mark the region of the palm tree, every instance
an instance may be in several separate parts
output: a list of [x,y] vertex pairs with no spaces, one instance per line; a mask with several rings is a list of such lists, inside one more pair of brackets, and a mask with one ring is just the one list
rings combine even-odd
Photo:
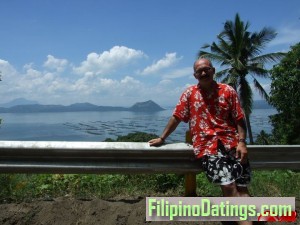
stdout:
[[[253,144],[253,137],[249,118],[252,111],[253,93],[249,83],[247,79],[247,75],[253,78],[254,86],[255,88],[264,99],[268,100],[268,95],[262,86],[255,77],[269,78],[269,72],[264,65],[269,62],[275,62],[283,57],[285,53],[271,53],[260,55],[267,43],[274,39],[277,35],[273,29],[264,27],[260,32],[249,32],[248,29],[250,25],[248,21],[245,25],[240,19],[239,14],[236,14],[234,21],[227,21],[225,22],[223,31],[217,36],[218,43],[213,42],[211,45],[205,44],[199,52],[197,56],[207,58],[220,64],[223,69],[216,73],[215,77],[223,82],[231,85],[237,91],[245,114],[250,143]],[[210,52],[205,51],[203,50],[209,48],[210,48]]]

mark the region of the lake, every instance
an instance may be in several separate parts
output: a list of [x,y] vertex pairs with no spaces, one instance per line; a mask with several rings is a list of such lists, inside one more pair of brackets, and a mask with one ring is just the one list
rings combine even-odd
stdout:
[[[105,112],[70,112],[48,113],[4,113],[0,115],[2,122],[0,126],[0,140],[15,140],[38,141],[103,141],[107,138],[115,138],[119,136],[138,131],[142,132],[153,133],[160,136],[172,113],[173,109],[166,110],[154,113],[129,112],[125,111]],[[260,131],[264,130],[270,134],[272,127],[268,120],[268,116],[276,113],[276,109],[254,109],[251,117],[251,121],[254,139]],[[168,142],[185,142],[185,133],[188,128],[188,124],[181,123],[168,139]]]

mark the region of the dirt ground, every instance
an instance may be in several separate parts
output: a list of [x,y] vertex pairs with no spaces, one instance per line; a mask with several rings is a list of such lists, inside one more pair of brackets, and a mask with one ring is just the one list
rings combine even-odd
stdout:
[[[127,199],[104,200],[98,199],[92,199],[84,200],[61,197],[62,198],[53,199],[49,201],[41,200],[37,200],[30,202],[0,204],[0,224],[5,225],[84,225],[138,225],[142,224],[167,225],[201,224],[206,225],[222,225],[222,222],[150,222],[145,220],[145,202],[146,202],[145,198]],[[299,215],[297,222],[284,223],[274,222],[267,224],[274,225],[293,225],[300,224]],[[296,205],[298,213],[300,208],[300,201],[297,200]],[[232,221],[226,224],[234,224]]]

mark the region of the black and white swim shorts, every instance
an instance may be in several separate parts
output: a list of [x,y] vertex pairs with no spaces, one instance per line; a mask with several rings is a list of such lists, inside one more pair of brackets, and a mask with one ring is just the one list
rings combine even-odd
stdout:
[[240,159],[235,157],[236,150],[235,148],[228,150],[226,149],[220,140],[218,143],[217,155],[206,155],[199,160],[202,165],[203,170],[204,170],[209,181],[215,184],[223,185],[227,185],[236,182],[237,186],[246,186],[250,183],[251,177],[251,170],[249,160],[244,164],[241,164]]

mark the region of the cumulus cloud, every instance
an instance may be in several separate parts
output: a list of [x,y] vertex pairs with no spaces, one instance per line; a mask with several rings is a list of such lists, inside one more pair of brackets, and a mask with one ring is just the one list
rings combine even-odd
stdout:
[[117,95],[120,93],[122,93],[122,95],[125,95],[133,93],[137,94],[141,92],[139,91],[144,91],[142,90],[143,85],[141,82],[129,76],[125,76],[124,78],[119,81],[115,81],[115,82],[112,87],[111,85],[109,88],[113,93],[111,94]]
[[[66,59],[59,59],[50,54],[41,66],[32,63],[25,64],[21,70],[19,71],[7,61],[0,59],[0,71],[2,71],[2,77],[0,93],[2,97],[1,102],[7,102],[15,98],[21,97],[37,101],[43,104],[63,104],[67,105],[77,102],[89,102],[101,105],[111,105],[130,106],[136,102],[151,99],[159,103],[168,102],[175,96],[176,101],[179,96],[179,90],[173,78],[183,77],[190,74],[191,68],[176,69],[176,67],[172,67],[167,75],[163,76],[163,81],[160,76],[150,80],[150,83],[144,76],[143,79],[138,79],[135,72],[137,67],[143,68],[143,66],[133,62],[137,59],[142,58],[146,56],[143,52],[122,46],[116,46],[100,54],[94,53],[89,54],[86,60],[72,70],[68,70],[73,63]],[[157,71],[175,64],[180,58],[176,56],[176,53],[167,53],[164,58],[153,64],[147,71],[152,72]],[[81,76],[72,76],[75,70]],[[118,69],[118,74],[110,72]]]
[[26,70],[24,74],[20,73],[18,78],[15,82],[15,85],[17,89],[23,90],[24,93],[29,93],[37,96],[41,94],[47,93],[51,93],[52,91],[56,91],[57,89],[52,90],[54,85],[59,82],[55,81],[60,78],[53,74],[54,73],[40,71],[36,69],[33,68],[33,64],[29,64],[24,67]]
[[1,78],[3,81],[4,82],[8,81],[13,77],[17,75],[17,71],[15,69],[8,61],[0,59],[0,70]]
[[44,67],[49,69],[58,71],[59,72],[63,72],[67,66],[68,64],[68,60],[64,59],[60,59],[53,57],[55,56],[49,55],[47,57],[47,61],[44,62]]
[[74,67],[73,69],[75,73],[86,75],[84,74],[102,75],[106,73],[111,72],[127,64],[132,62],[134,60],[140,58],[145,57],[145,55],[142,51],[133,49],[123,46],[114,46],[114,47],[109,50],[110,51],[105,51],[101,54],[93,53],[88,54],[87,59],[81,63],[82,64],[78,67]]
[[126,76],[123,78],[119,80],[118,79],[104,78],[92,76],[84,76],[76,81],[73,85],[71,85],[72,92],[83,93],[81,94],[88,95],[104,95],[111,98],[113,97],[120,96],[127,96],[132,94],[133,93],[138,94],[142,89],[143,84],[139,81],[130,76]]
[[176,53],[166,53],[165,57],[156,62],[149,66],[144,69],[141,73],[143,75],[147,75],[156,73],[161,70],[169,67],[173,65],[181,59],[183,57],[178,57],[177,58]]

